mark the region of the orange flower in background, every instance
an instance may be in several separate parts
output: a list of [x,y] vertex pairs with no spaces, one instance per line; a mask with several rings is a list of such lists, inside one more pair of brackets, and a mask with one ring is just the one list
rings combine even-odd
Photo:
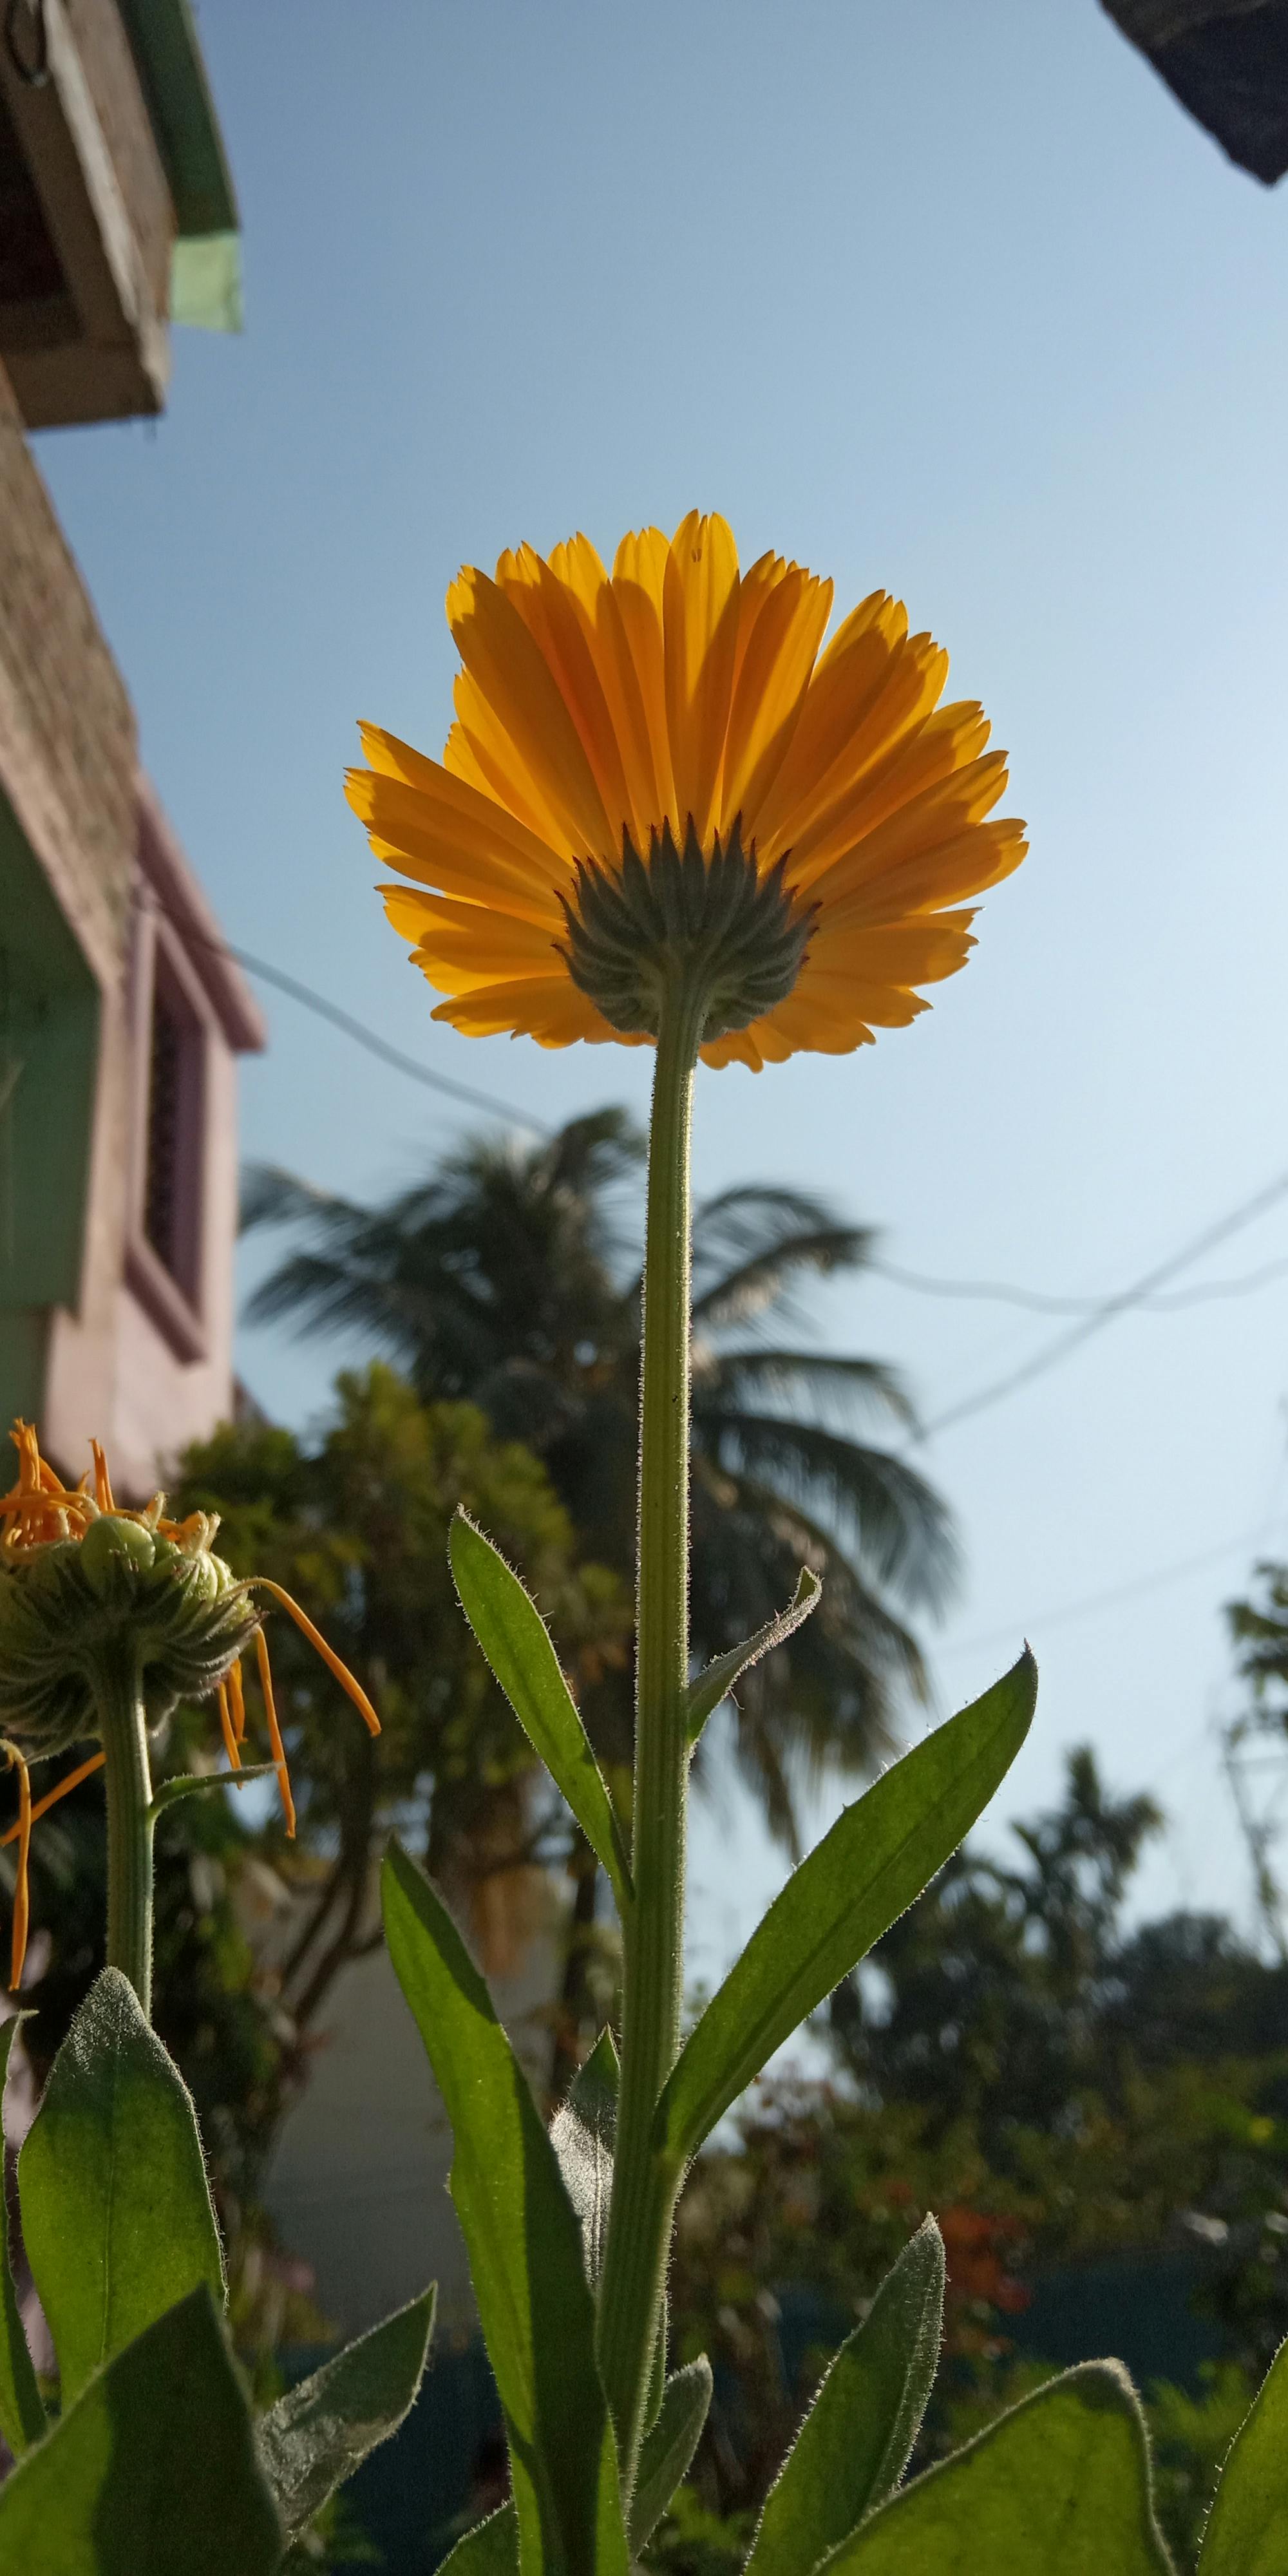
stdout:
[[0,1726],[0,1759],[18,1775],[19,1814],[0,1842],[20,1845],[13,1903],[11,1987],[20,1983],[28,1930],[28,1861],[32,1825],[108,1759],[102,1748],[77,1764],[33,1805],[28,1764],[100,1734],[94,1681],[98,1658],[128,1642],[147,1703],[149,1728],[163,1720],[179,1697],[215,1694],[229,1770],[224,1779],[242,1772],[246,1722],[240,1656],[255,1651],[271,1756],[290,1838],[295,1835],[296,1818],[263,1630],[250,1593],[265,1590],[285,1608],[358,1709],[372,1735],[381,1728],[367,1694],[290,1595],[265,1576],[238,1581],[213,1550],[217,1518],[198,1512],[179,1522],[167,1516],[161,1493],[140,1511],[117,1504],[103,1448],[92,1441],[93,1473],[70,1488],[42,1455],[34,1426],[19,1420],[10,1433],[20,1457],[16,1484],[0,1498]]
[[645,945],[720,933],[741,900],[742,948],[757,970],[733,978],[707,1027],[704,1060],[760,1067],[800,1050],[845,1053],[928,1007],[919,990],[958,970],[972,945],[970,900],[1014,871],[1026,851],[1022,824],[994,816],[1008,780],[1004,754],[987,750],[989,725],[975,702],[941,704],[948,657],[884,591],[861,602],[824,646],[833,586],[771,553],[742,573],[725,520],[690,513],[670,542],[655,528],[623,538],[610,576],[585,536],[556,548],[547,562],[529,546],[501,556],[494,579],[467,567],[447,594],[447,615],[463,666],[455,686],[456,717],[440,764],[372,725],[361,730],[370,768],[350,772],[346,790],[379,858],[411,883],[382,887],[388,915],[443,1000],[433,1015],[471,1034],[528,1033],[545,1045],[648,1038],[656,1024],[623,963]]

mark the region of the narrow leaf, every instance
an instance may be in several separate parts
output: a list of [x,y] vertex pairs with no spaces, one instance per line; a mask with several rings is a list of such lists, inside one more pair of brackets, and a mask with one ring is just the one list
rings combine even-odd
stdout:
[[820,1579],[808,1568],[802,1568],[793,1600],[785,1610],[758,1630],[751,1638],[712,1661],[689,1688],[687,1720],[689,1743],[695,1744],[709,1716],[732,1689],[743,1672],[784,1641],[804,1622],[817,1605],[823,1591]]
[[1288,2565],[1288,2345],[1283,2343],[1225,2460],[1199,2555],[1199,2576],[1281,2576]]
[[[15,2458],[47,2431],[47,2421],[20,2315],[12,2269],[7,2196],[3,2188],[3,2125],[0,2119],[0,2431]],[[18,2013],[0,2027],[0,2110],[2,2106],[12,2042],[26,2015]]]
[[423,2376],[433,2322],[436,2294],[434,2287],[380,2323],[283,2396],[257,2425],[257,2439],[261,2461],[288,2532],[298,2532],[376,2447],[397,2431],[415,2400]]
[[847,1808],[776,1899],[691,2034],[663,2093],[658,2115],[660,2143],[675,2165],[682,2165],[773,2054],[908,1907],[956,1847],[996,1790],[1024,1739],[1035,1707],[1036,1667],[1027,1649],[1017,1665],[985,1695],[925,1739]]
[[631,1894],[630,1868],[621,1826],[543,1620],[519,1578],[460,1508],[451,1529],[450,1560],[459,1595],[472,1630],[502,1690],[609,1877],[620,1912],[627,1910]]
[[879,2288],[866,2319],[836,2353],[767,2500],[743,2576],[805,2576],[898,2486],[916,2438],[938,2365],[946,2274],[942,2241],[934,2220],[927,2217]]
[[154,1817],[179,1800],[198,1791],[227,1787],[240,1788],[252,1781],[275,1774],[277,1766],[271,1762],[206,1773],[175,1775],[161,1783],[154,1791],[151,1803],[151,1812]]
[[120,1971],[110,1967],[101,1973],[58,2051],[36,2117],[19,2157],[19,2177],[24,2236],[32,2271],[57,2350],[64,2408],[72,2402],[93,2371],[202,2282],[222,2305],[224,2287],[222,2258],[193,2105],[177,2069],[145,2020],[130,1983]]
[[284,2535],[256,2454],[249,2410],[208,2289],[202,2286],[148,2329],[92,2378],[44,2441],[29,2451],[0,2489],[0,2564],[28,2576],[206,2576],[268,2576],[279,2564]]
[[594,2357],[594,2303],[583,2267],[580,2228],[563,2184],[556,2154],[483,1981],[440,1898],[422,1873],[395,1844],[381,1874],[385,1924],[391,1959],[425,2044],[455,2135],[450,2187],[466,2241],[480,2317],[506,2420],[525,2576],[625,2576],[627,2561],[613,2435]]
[[1071,2370],[1016,2406],[962,2451],[931,2469],[875,2512],[824,2563],[827,2576],[948,2576],[1101,2576],[1173,2576],[1172,2564],[1152,2513],[1146,2431],[1131,2384],[1117,2364],[1097,2361]]
[[581,2228],[585,2269],[592,2288],[598,2284],[602,2271],[611,2196],[620,2069],[611,2030],[605,2027],[574,2080],[568,2094],[551,2123],[550,2134],[566,2190]]
[[645,2545],[688,2470],[703,2432],[712,2394],[712,2374],[709,2362],[704,2355],[667,2378],[658,2415],[643,2443],[629,2518],[631,2551],[638,2553]]
[[518,2525],[513,2504],[507,2503],[476,2524],[457,2542],[439,2568],[438,2576],[517,2576],[519,2565]]

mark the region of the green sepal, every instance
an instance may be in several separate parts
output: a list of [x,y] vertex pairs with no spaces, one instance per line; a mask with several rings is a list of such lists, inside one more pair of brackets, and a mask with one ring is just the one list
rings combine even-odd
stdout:
[[507,2502],[465,2533],[440,2564],[438,2576],[516,2576],[519,2565],[518,2525],[514,2505]]
[[452,1571],[466,1617],[498,1683],[609,1878],[619,1910],[624,1914],[631,1903],[631,1869],[621,1826],[545,1624],[521,1580],[460,1507],[452,1524],[449,1549]]
[[261,2462],[288,2533],[298,2532],[376,2447],[396,2433],[416,2399],[424,2372],[433,2325],[436,2291],[434,2286],[370,2330],[281,2397],[257,2425],[256,2436]]
[[765,2503],[744,2576],[806,2576],[895,2490],[907,2465],[933,2384],[942,2336],[945,2266],[942,2239],[933,2218],[926,2218],[880,2286],[864,2321],[837,2351]]
[[713,1660],[689,1687],[687,1702],[687,1729],[690,1745],[695,1745],[709,1716],[732,1689],[742,1673],[783,1642],[804,1622],[816,1607],[822,1595],[822,1581],[808,1568],[801,1569],[792,1603],[745,1642]]
[[0,2564],[25,2576],[180,2576],[269,2576],[279,2563],[284,2535],[256,2453],[249,2408],[208,2288],[202,2286],[163,2316],[94,2375],[43,2441],[28,2451],[0,2489]]
[[194,2108],[178,2070],[146,2022],[128,1978],[110,1966],[102,1972],[75,2016],[57,2055],[18,2164],[24,2242],[59,2360],[63,2406],[69,2405],[97,2368],[202,2283],[222,2306],[224,2285],[222,2256]]
[[[16,2458],[47,2432],[47,2421],[20,2315],[12,2267],[8,2202],[0,2173],[0,2432]],[[12,2042],[27,2014],[19,2013],[0,2026],[0,2113],[2,2108]],[[3,2127],[0,2119],[0,2160],[2,2164]]]
[[585,2269],[592,2288],[597,2287],[602,2273],[612,2187],[620,2070],[612,2032],[606,2026],[571,2084],[565,2100],[550,2123],[550,2137],[557,2156],[564,2185],[581,2228]]
[[629,2516],[631,2552],[638,2553],[645,2545],[691,2465],[709,2412],[713,2384],[710,2364],[704,2354],[666,2379],[658,2415],[643,2441]]
[[658,2113],[658,2144],[672,2166],[679,2170],[778,2048],[910,1905],[959,1844],[1003,1778],[1027,1734],[1036,1698],[1036,1666],[1027,1648],[1018,1662],[992,1689],[926,1738],[853,1803],[791,1877],[696,2024],[663,2091]]
[[1283,2343],[1224,2462],[1199,2554],[1198,2576],[1282,2576],[1288,2565],[1288,2344]]
[[269,1762],[207,1773],[176,1775],[166,1780],[154,1789],[149,1812],[154,1820],[166,1808],[192,1793],[213,1788],[239,1787],[252,1780],[275,1775],[277,1766]]
[[1092,2362],[1069,2371],[1017,2405],[953,2457],[933,2467],[877,2510],[824,2561],[816,2576],[941,2576],[1085,2576],[1175,2576],[1152,2510],[1147,2435],[1138,2402],[1126,2373],[1114,2362]]
[[614,2437],[594,2358],[595,2307],[583,2265],[581,2232],[528,2084],[465,1944],[429,1880],[394,1843],[381,1872],[384,1919],[391,1960],[424,2042],[454,2133],[450,2188],[467,2246],[482,2327],[506,2421],[525,2576],[628,2576]]

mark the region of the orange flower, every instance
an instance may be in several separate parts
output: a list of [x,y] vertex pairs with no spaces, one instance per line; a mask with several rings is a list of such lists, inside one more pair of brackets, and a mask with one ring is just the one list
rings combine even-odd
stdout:
[[[447,615],[461,658],[455,721],[439,764],[371,725],[361,729],[370,767],[350,773],[347,791],[379,857],[412,883],[383,887],[388,915],[443,1000],[434,1015],[471,1034],[527,1032],[549,1047],[583,1040],[639,1043],[652,1032],[647,1002],[619,1008],[619,987],[585,941],[591,895],[632,887],[631,864],[657,880],[660,862],[729,870],[731,844],[781,933],[775,974],[751,979],[709,1026],[704,1060],[760,1067],[802,1049],[845,1053],[928,1007],[917,989],[954,973],[971,949],[969,900],[1011,873],[1026,852],[1022,825],[993,815],[1008,776],[978,704],[940,705],[948,657],[884,591],[871,594],[824,645],[832,585],[770,553],[740,575],[732,532],[721,518],[689,514],[670,542],[654,527],[622,539],[610,576],[584,535],[540,558],[530,546],[501,556],[494,579],[467,567],[447,594]],[[650,935],[636,880],[635,926],[619,945],[619,959]],[[665,901],[656,910],[658,940],[671,936]]]

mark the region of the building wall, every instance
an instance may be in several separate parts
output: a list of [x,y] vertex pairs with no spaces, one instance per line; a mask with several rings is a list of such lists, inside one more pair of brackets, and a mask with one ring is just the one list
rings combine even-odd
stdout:
[[[138,764],[134,713],[29,450],[6,382],[0,374],[0,1407],[37,1415],[46,1447],[61,1467],[79,1472],[91,1433],[108,1440],[122,1494],[146,1494],[169,1458],[232,1410],[232,1263],[236,1224],[236,1054],[263,1045],[263,1025]],[[195,1062],[183,1150],[201,1185],[187,1219],[193,1260],[177,1286],[148,1242],[145,1214],[153,1005],[159,978],[174,998]]]

